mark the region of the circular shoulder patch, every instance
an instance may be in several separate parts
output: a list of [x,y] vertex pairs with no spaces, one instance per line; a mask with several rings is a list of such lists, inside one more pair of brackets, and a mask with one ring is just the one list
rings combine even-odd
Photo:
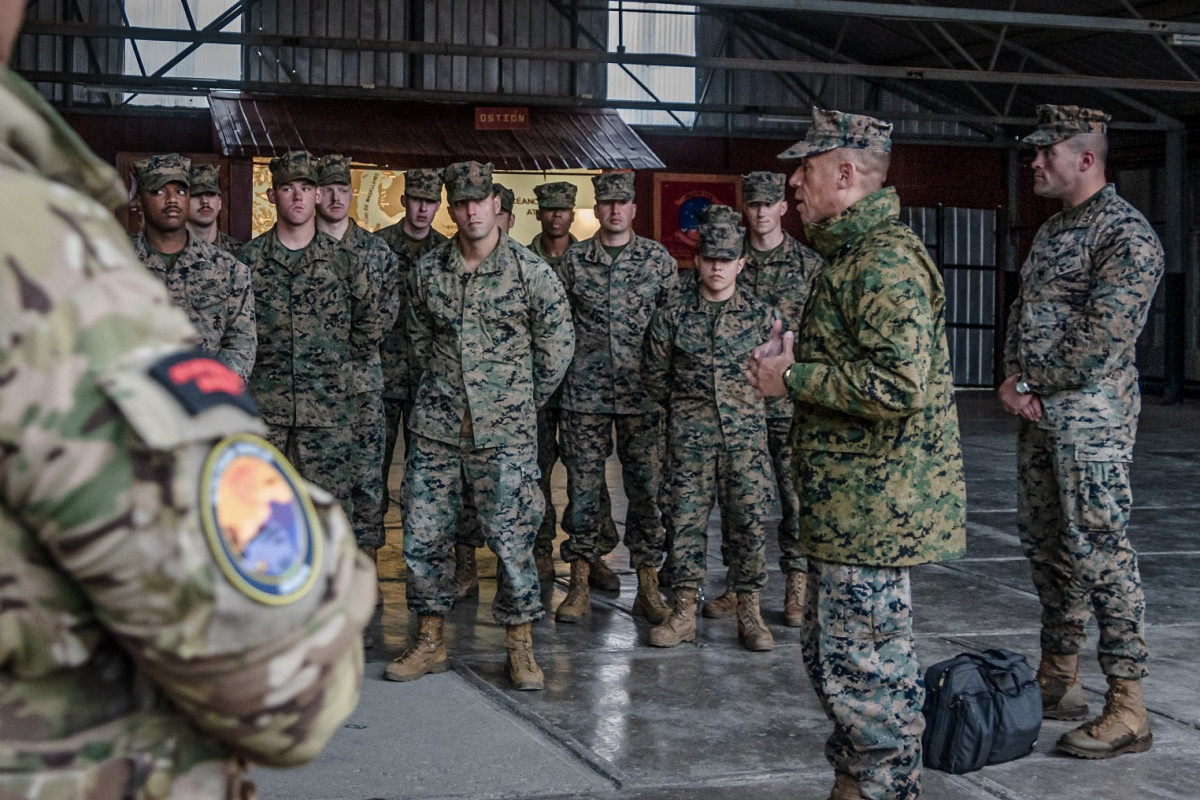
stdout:
[[226,437],[214,447],[207,458],[201,479],[200,506],[204,533],[218,565],[231,584],[248,597],[265,604],[282,605],[297,601],[309,591],[320,571],[322,539],[307,486],[286,458],[268,442],[249,433]]

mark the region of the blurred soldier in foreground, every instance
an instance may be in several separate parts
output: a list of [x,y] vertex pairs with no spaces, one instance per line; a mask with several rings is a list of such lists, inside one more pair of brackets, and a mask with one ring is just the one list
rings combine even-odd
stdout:
[[650,645],[670,648],[695,639],[697,594],[705,581],[708,521],[715,501],[720,510],[730,592],[734,595],[739,644],[752,651],[773,650],[773,638],[761,616],[758,597],[767,580],[765,565],[765,518],[773,495],[767,475],[767,429],[763,402],[743,377],[755,347],[770,335],[777,312],[741,287],[739,277],[745,263],[740,214],[727,206],[711,205],[699,229],[697,280],[689,282],[653,315],[646,336],[642,369],[645,389],[668,413],[662,494],[663,514],[673,535],[668,543],[675,596],[672,614],[649,632]]
[[234,371],[244,380],[249,377],[256,357],[255,309],[249,269],[229,253],[199,239],[186,226],[189,200],[190,160],[175,153],[136,161],[132,166],[138,201],[144,220],[143,232],[132,237],[134,250],[142,264],[166,286],[174,304],[185,311],[201,336],[200,349]]
[[408,606],[419,618],[415,642],[385,670],[388,680],[409,681],[448,669],[442,625],[455,600],[452,552],[466,484],[471,487],[485,541],[497,556],[497,587],[492,609],[495,620],[506,627],[506,671],[517,690],[542,690],[545,678],[533,655],[531,623],[544,615],[533,557],[533,545],[544,507],[537,485],[536,412],[560,381],[573,353],[574,336],[570,313],[561,285],[547,265],[497,227],[499,198],[492,194],[492,165],[461,161],[446,168],[445,183],[458,234],[425,256],[409,276],[409,331],[421,378],[410,427],[411,447],[401,488]]
[[[363,351],[353,364],[352,381],[352,419],[353,455],[350,466],[351,470],[353,512],[352,523],[360,548],[373,558],[384,543],[383,466],[386,426],[382,396],[383,376],[380,358],[380,347],[376,346]],[[392,331],[399,304],[397,258],[386,243],[360,226],[348,216],[353,198],[349,158],[341,155],[325,155],[318,165],[317,227],[355,253],[379,297],[378,309],[381,330]]]
[[664,304],[677,285],[677,263],[660,243],[637,236],[631,227],[637,211],[633,172],[608,172],[593,177],[599,231],[590,239],[571,247],[558,270],[570,302],[578,339],[577,353],[564,380],[561,421],[562,458],[568,475],[568,508],[562,524],[569,538],[560,545],[560,556],[572,566],[569,592],[555,612],[558,622],[575,623],[590,611],[591,574],[610,572],[601,559],[618,544],[604,539],[602,491],[606,486],[606,461],[613,448],[613,427],[628,503],[624,538],[639,585],[632,613],[659,625],[671,614],[659,591],[657,571],[664,553],[664,532],[657,502],[662,471],[663,419],[660,409],[644,390],[641,375],[642,345],[652,310]]
[[383,333],[379,286],[351,249],[316,228],[317,160],[306,151],[292,151],[270,161],[272,185],[267,197],[277,208],[277,224],[239,250],[238,258],[250,267],[256,302],[258,342],[258,357],[248,386],[268,425],[268,439],[292,461],[303,476],[331,490],[352,517],[353,397],[357,390],[358,365],[372,361]]
[[965,486],[943,311],[945,298],[941,277],[919,238],[897,219],[900,202],[894,188],[883,188],[890,162],[892,125],[866,116],[815,108],[809,134],[779,158],[801,160],[790,180],[808,239],[825,260],[798,336],[777,334],[757,352],[749,378],[763,396],[789,395],[795,404],[793,431],[795,478],[801,511],[799,536],[808,558],[803,631],[803,659],[814,689],[834,727],[824,750],[836,773],[831,800],[914,800],[921,795],[923,681],[913,642],[910,566],[959,557],[965,552]]
[[[782,219],[787,210],[786,174],[759,171],[742,176],[743,208],[747,226],[745,267],[738,279],[738,286],[778,310],[786,330],[798,331],[807,300],[822,265],[821,258],[783,230]],[[792,628],[803,623],[803,602],[807,562],[799,541],[799,502],[792,475],[792,448],[788,442],[792,418],[792,403],[785,396],[766,399],[767,441],[781,508],[778,536],[780,551],[780,568],[785,577],[784,598],[784,622]],[[737,595],[727,589],[724,594],[705,604],[702,616],[713,618],[732,616],[737,610]],[[727,529],[723,517],[722,556],[726,554]]]
[[190,199],[188,221],[188,227],[194,236],[231,254],[235,253],[244,244],[216,227],[223,204],[219,181],[219,167],[215,165],[193,165],[190,174]]
[[1099,629],[1099,661],[1109,685],[1103,714],[1059,738],[1057,749],[1083,758],[1106,758],[1150,749],[1153,740],[1141,688],[1149,660],[1144,635],[1145,602],[1136,555],[1126,533],[1132,502],[1129,472],[1141,402],[1134,351],[1164,269],[1163,249],[1149,222],[1105,181],[1107,113],[1077,106],[1038,106],[1039,127],[1022,141],[1038,151],[1032,164],[1035,194],[1062,201],[1064,209],[1041,225],[1021,273],[1021,289],[1010,311],[1005,357],[1006,378],[999,390],[1004,409],[1021,417],[1018,439],[1018,528],[1042,607],[1039,676],[1046,719],[1084,719],[1089,712],[1078,676],[1078,655],[1085,640],[1085,625],[1093,609]]
[[[124,202],[116,172],[95,158],[30,86],[0,65],[0,272],[0,357],[7,379],[0,383],[0,708],[0,797],[38,800],[249,800],[255,791],[241,776],[248,761],[283,767],[311,760],[356,705],[362,667],[360,635],[375,595],[369,563],[358,555],[336,499],[303,481],[270,445],[236,374],[202,354],[189,351],[198,337],[161,286],[138,264],[120,227],[106,209]],[[7,61],[24,0],[0,0],[0,62]]]

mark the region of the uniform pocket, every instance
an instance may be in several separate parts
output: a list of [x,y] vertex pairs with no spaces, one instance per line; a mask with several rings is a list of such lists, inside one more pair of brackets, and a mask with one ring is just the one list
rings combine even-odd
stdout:
[[1129,482],[1129,464],[1132,459],[1131,445],[1092,441],[1075,443],[1075,456],[1079,476],[1076,497],[1076,512],[1079,528],[1091,531],[1114,531],[1124,529],[1128,521],[1131,504],[1131,492]]

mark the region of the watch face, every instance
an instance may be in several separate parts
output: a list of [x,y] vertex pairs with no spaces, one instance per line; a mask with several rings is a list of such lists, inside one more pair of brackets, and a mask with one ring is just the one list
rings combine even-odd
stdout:
[[1022,395],[1029,394],[1031,390],[1030,385],[1025,381],[1021,381],[1016,384],[1015,389],[1017,393]]

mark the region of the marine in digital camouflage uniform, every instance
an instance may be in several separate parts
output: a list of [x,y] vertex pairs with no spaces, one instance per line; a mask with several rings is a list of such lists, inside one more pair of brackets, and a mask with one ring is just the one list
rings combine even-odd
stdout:
[[230,254],[196,237],[186,226],[189,198],[190,162],[176,153],[135,161],[132,167],[144,220],[143,232],[132,237],[133,248],[139,260],[153,275],[165,284],[174,304],[185,311],[200,335],[200,348],[246,380],[254,366],[256,350],[255,308],[249,269]]
[[272,187],[267,194],[279,214],[276,225],[241,248],[237,257],[250,267],[256,302],[258,355],[248,386],[268,426],[268,439],[289,458],[304,477],[331,490],[352,518],[353,398],[358,391],[359,364],[371,361],[384,332],[379,286],[351,250],[315,227],[317,159],[305,151],[292,151],[271,160]]
[[603,540],[601,491],[606,482],[605,463],[613,448],[613,428],[629,504],[625,524],[625,542],[640,585],[633,612],[658,624],[671,613],[659,594],[656,572],[664,552],[664,534],[658,506],[658,492],[661,480],[663,420],[661,411],[644,389],[641,376],[642,341],[653,309],[664,304],[677,285],[677,263],[661,244],[638,236],[631,228],[637,210],[632,172],[610,172],[593,176],[599,232],[589,240],[571,246],[558,270],[571,305],[578,341],[576,355],[564,380],[560,432],[563,462],[567,470],[568,508],[562,523],[568,537],[560,546],[560,556],[572,566],[569,593],[555,613],[560,622],[576,622],[590,610],[589,576],[602,557],[617,544]]
[[899,200],[893,188],[883,188],[891,153],[890,124],[865,116],[815,108],[807,137],[779,156],[801,161],[790,179],[807,237],[825,261],[791,351],[790,336],[774,337],[758,356],[752,376],[764,396],[787,392],[795,404],[793,435],[795,480],[800,503],[800,537],[808,559],[803,631],[803,657],[812,685],[835,728],[825,747],[836,774],[832,798],[908,799],[920,797],[923,680],[913,645],[910,566],[959,557],[965,552],[965,490],[958,425],[944,324],[944,290],[940,275],[918,237],[898,220]]
[[533,656],[530,623],[544,615],[532,548],[543,510],[536,463],[536,412],[558,384],[573,354],[574,336],[569,308],[560,283],[546,264],[497,228],[498,198],[492,195],[492,165],[461,161],[446,168],[444,178],[458,234],[423,257],[409,277],[409,334],[421,378],[410,426],[411,446],[401,491],[408,609],[418,616],[418,634],[412,645],[387,668],[385,677],[406,682],[448,668],[442,622],[455,601],[452,553],[465,484],[471,486],[485,540],[497,556],[497,587],[492,609],[495,620],[506,627],[507,672],[516,689],[541,690],[545,679]]
[[[809,294],[822,265],[821,257],[783,230],[782,221],[788,205],[785,195],[787,175],[757,170],[741,177],[743,208],[747,224],[746,265],[738,280],[739,286],[780,312],[786,330],[798,331]],[[802,625],[804,586],[807,562],[799,541],[799,503],[791,471],[792,451],[789,441],[793,407],[788,398],[766,398],[767,439],[781,511],[777,537],[780,550],[780,568],[785,577],[784,623],[793,627]],[[732,615],[736,609],[736,596],[727,589],[726,593],[705,605],[704,616],[719,617]]]
[[1078,677],[1078,655],[1085,640],[1085,624],[1094,610],[1099,630],[1099,661],[1110,685],[1103,714],[1061,737],[1057,748],[1074,755],[1096,759],[1149,749],[1153,740],[1140,686],[1149,661],[1144,635],[1144,598],[1136,555],[1126,533],[1132,502],[1129,473],[1141,400],[1134,351],[1165,267],[1163,249],[1149,222],[1105,181],[1108,115],[1099,110],[1051,105],[1038,107],[1039,127],[1022,142],[1038,150],[1032,165],[1036,194],[1063,201],[1064,209],[1041,225],[1021,272],[1021,288],[1010,312],[1005,352],[1006,379],[999,390],[1005,409],[1022,417],[1018,438],[1018,528],[1042,607],[1040,683],[1045,717],[1082,720],[1089,713]]
[[402,422],[411,418],[411,411],[419,376],[411,374],[410,365],[415,359],[410,349],[406,328],[408,313],[407,279],[421,257],[448,239],[432,227],[432,222],[442,200],[442,170],[419,168],[405,171],[405,190],[400,201],[407,212],[400,221],[377,232],[398,258],[398,307],[396,320],[391,330],[386,332],[380,349],[384,382],[383,397],[387,430],[384,452],[383,484],[385,488],[384,505],[385,513],[389,504],[387,489],[394,448],[399,437],[403,435],[407,451],[408,433]]
[[[190,348],[200,341],[184,315],[172,306],[163,287],[140,266],[109,210],[126,197],[115,172],[93,155],[33,89],[3,66],[9,42],[0,41],[0,221],[0,357],[8,378],[0,386],[0,707],[0,796],[28,800],[245,800],[255,794],[241,776],[248,761],[283,767],[311,760],[357,704],[363,660],[360,634],[376,596],[367,561],[357,556],[345,518],[330,494],[289,477],[290,468],[254,435],[262,430],[238,378],[225,367]],[[289,526],[308,550],[296,584],[265,583],[275,603],[259,602],[246,592],[247,568],[230,567],[219,544],[230,530],[254,531],[267,500],[287,498],[300,512]],[[242,498],[226,482],[205,480],[216,458],[237,446],[257,472],[274,480]]]
[[493,193],[501,200],[501,211],[497,218],[497,224],[505,233],[509,232],[515,224],[514,208],[515,200],[515,192],[499,182],[493,182]]
[[219,179],[219,166],[208,164],[204,165],[192,164],[190,172],[190,199],[188,219],[188,227],[194,236],[233,255],[242,247],[243,243],[218,228],[217,223],[223,203]]
[[[772,493],[768,476],[767,423],[763,401],[744,378],[754,349],[771,334],[776,311],[741,287],[739,275],[744,266],[743,230],[736,225],[737,211],[715,205],[699,227],[698,280],[690,282],[653,315],[645,339],[642,367],[645,390],[667,411],[666,451],[662,490],[663,515],[672,534],[669,544],[675,602],[670,618],[650,631],[650,644],[670,647],[696,638],[696,598],[706,576],[707,526],[715,499],[720,509],[730,591],[737,594],[738,641],[750,650],[772,650],[774,641],[761,616],[758,597],[767,580],[765,565],[765,520]],[[722,208],[732,214],[719,217]]]
[[[352,421],[353,445],[351,468],[353,511],[352,523],[360,548],[372,556],[384,543],[384,500],[383,466],[386,437],[385,411],[382,397],[383,377],[379,347],[374,347],[355,363]],[[396,256],[385,242],[356,223],[349,215],[353,194],[349,158],[342,155],[325,155],[319,162],[317,172],[319,195],[316,208],[318,229],[336,239],[355,253],[377,291],[381,330],[390,331],[394,327],[399,305],[399,269]]]

